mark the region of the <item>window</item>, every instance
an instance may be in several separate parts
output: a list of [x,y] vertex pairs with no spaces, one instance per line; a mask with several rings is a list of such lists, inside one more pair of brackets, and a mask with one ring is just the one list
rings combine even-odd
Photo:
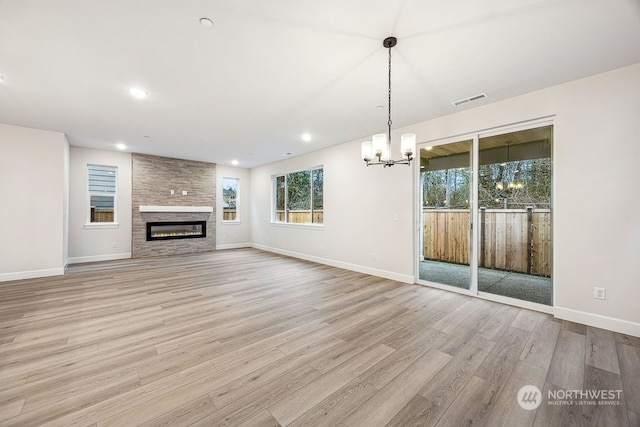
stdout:
[[283,223],[310,224],[323,224],[323,167],[313,168],[313,169],[295,172],[274,177],[274,183],[275,211],[273,217],[274,222]]
[[117,188],[117,167],[110,166],[88,165],[88,183],[89,205],[89,223],[116,223],[115,211]]
[[223,176],[222,183],[223,207],[223,216],[222,221],[239,222],[239,216],[238,207],[239,199],[239,194],[238,190],[239,186],[239,179],[235,178],[224,178]]

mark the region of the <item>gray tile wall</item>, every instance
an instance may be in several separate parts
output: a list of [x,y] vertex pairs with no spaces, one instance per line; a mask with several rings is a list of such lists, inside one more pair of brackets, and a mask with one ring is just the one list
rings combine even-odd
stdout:
[[[216,165],[212,163],[184,160],[133,153],[132,161],[132,258],[169,255],[215,251],[216,217],[215,209],[216,179]],[[188,221],[191,220],[207,220],[207,238],[146,241],[146,222],[163,221]],[[140,213],[139,205],[180,206],[210,206],[214,208],[214,213]],[[182,195],[182,191],[187,191],[187,195]],[[171,189],[176,193],[171,196]]]

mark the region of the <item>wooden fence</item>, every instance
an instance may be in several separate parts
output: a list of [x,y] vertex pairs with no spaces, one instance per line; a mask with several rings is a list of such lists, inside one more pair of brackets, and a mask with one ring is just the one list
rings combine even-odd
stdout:
[[[302,224],[307,223],[314,223],[323,224],[323,210],[313,210],[313,214],[311,210],[288,210],[289,219],[288,217],[288,223],[298,223]],[[285,222],[285,210],[277,210],[276,213],[276,218],[275,218],[277,222]]]
[[224,208],[223,211],[223,221],[230,221],[237,220],[236,211],[236,209],[230,209]]
[[[549,209],[486,209],[482,208],[479,217],[480,236],[479,240],[480,253],[479,266],[483,267],[548,276],[551,274],[551,218]],[[469,214],[469,210],[423,210],[423,255],[425,259],[437,260],[463,264],[469,264]]]
[[114,209],[106,209],[96,208],[92,206],[90,209],[90,223],[110,223],[114,222]]

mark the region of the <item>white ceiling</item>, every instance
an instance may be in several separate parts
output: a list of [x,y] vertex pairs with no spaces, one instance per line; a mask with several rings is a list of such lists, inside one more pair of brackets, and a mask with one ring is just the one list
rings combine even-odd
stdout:
[[[0,122],[66,133],[72,145],[115,150],[115,143],[126,143],[128,151],[229,164],[235,158],[241,167],[251,167],[283,159],[283,152],[298,155],[386,130],[387,75],[387,52],[381,41],[392,34],[399,39],[393,50],[393,127],[403,126],[579,78],[640,62],[640,0],[180,0],[0,0],[0,110]],[[455,108],[451,102],[485,92],[489,98]],[[150,95],[144,100],[133,99],[127,91],[133,86],[143,87]],[[198,23],[201,17],[211,18],[215,26],[207,29]],[[313,136],[309,143],[300,138],[305,131]]]

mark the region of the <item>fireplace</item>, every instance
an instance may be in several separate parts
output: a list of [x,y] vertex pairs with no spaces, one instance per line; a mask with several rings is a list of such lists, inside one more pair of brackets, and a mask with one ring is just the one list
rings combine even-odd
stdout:
[[206,238],[206,221],[183,221],[179,222],[146,222],[146,241],[177,239],[198,238]]

